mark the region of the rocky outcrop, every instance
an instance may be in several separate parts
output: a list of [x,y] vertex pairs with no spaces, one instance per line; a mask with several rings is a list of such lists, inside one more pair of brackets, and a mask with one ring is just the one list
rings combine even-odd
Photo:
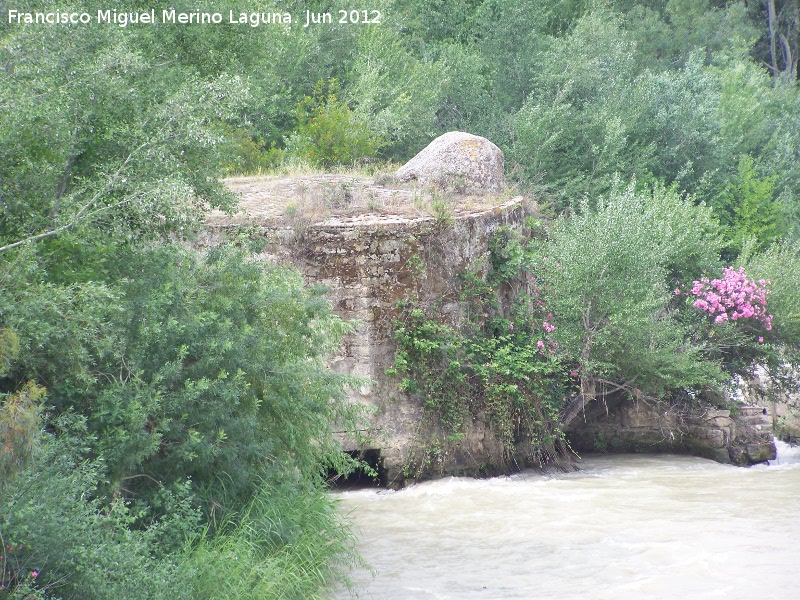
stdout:
[[421,186],[431,186],[446,189],[454,189],[460,192],[471,193],[500,192],[504,187],[504,159],[502,151],[495,145],[485,138],[462,132],[449,132],[433,140],[430,144],[396,172],[397,178],[402,182],[414,180]]
[[604,402],[596,402],[587,406],[585,412],[573,421],[567,432],[572,448],[579,452],[663,452],[692,454],[728,464],[749,465],[773,460],[776,454],[769,411],[762,406],[742,406],[733,411],[714,408],[658,403],[632,402],[623,398],[609,398]]
[[738,408],[732,419],[735,427],[733,440],[728,448],[730,459],[733,464],[746,466],[765,462],[776,459],[776,450],[771,419],[768,408],[760,406],[744,406]]

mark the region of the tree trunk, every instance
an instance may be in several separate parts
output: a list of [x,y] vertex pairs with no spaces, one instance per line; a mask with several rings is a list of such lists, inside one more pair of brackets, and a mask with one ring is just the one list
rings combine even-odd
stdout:
[[782,77],[791,82],[796,79],[797,65],[797,58],[794,54],[789,40],[781,32],[779,35],[783,50],[785,68],[782,72]]
[[561,423],[564,428],[579,414],[583,411],[586,405],[596,398],[596,382],[594,378],[590,377],[581,378],[581,393],[578,398],[570,402],[562,409],[560,417]]
[[776,52],[777,48],[776,43],[776,34],[777,18],[775,4],[775,0],[767,0],[766,5],[767,3],[768,22],[770,42],[770,55],[772,74],[774,77],[780,72],[776,62]]

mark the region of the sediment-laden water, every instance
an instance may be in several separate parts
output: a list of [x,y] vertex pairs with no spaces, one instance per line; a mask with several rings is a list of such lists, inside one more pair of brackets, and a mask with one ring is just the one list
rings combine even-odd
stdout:
[[[376,600],[645,599],[772,599],[800,597],[800,450],[779,443],[779,460],[771,465],[740,469],[693,457],[675,456],[610,455],[584,458],[581,472],[545,476],[532,472],[485,480],[454,478],[425,483],[398,492],[363,490],[339,493],[342,511],[351,515],[364,558],[377,573],[354,572],[355,598]],[[346,590],[337,590],[335,598],[349,598]]]

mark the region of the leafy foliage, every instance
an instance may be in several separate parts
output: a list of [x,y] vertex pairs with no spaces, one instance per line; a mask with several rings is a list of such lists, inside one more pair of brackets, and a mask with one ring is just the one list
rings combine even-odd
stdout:
[[800,288],[800,257],[796,246],[784,243],[772,245],[765,253],[749,253],[741,258],[747,271],[760,279],[770,280],[769,309],[774,315],[772,320],[773,330],[771,334],[777,336],[789,348],[800,341],[800,308],[797,303],[797,293]]
[[[548,322],[544,305],[523,292],[515,306],[504,311],[500,299],[512,286],[528,279],[523,246],[510,232],[504,231],[493,238],[492,268],[484,279],[469,272],[465,274],[460,298],[466,303],[468,318],[457,328],[437,320],[435,306],[425,307],[410,303],[395,326],[394,337],[398,345],[393,373],[402,376],[400,387],[408,393],[421,398],[432,420],[441,432],[444,445],[448,446],[459,442],[469,425],[480,416],[488,417],[493,426],[494,434],[505,450],[505,468],[526,463],[542,466],[569,457],[558,419],[558,412],[570,394],[572,386],[566,374],[566,364],[553,352],[557,345],[549,338],[555,327]],[[421,460],[410,467],[424,473],[428,465]]]
[[[38,598],[152,598],[154,590],[168,586],[176,565],[172,560],[163,560],[156,554],[158,547],[151,543],[151,537],[170,525],[167,520],[155,523],[146,532],[128,529],[135,516],[123,501],[97,498],[94,490],[103,478],[104,466],[101,460],[84,460],[81,446],[89,440],[81,418],[66,415],[57,421],[58,437],[48,435],[35,469],[27,469],[21,473],[12,489],[5,489],[2,514],[0,519],[5,547],[3,584],[7,590],[30,594]],[[199,515],[195,513],[183,524],[197,523]],[[182,532],[177,532],[179,543],[183,540]],[[178,508],[176,501],[169,508]]]
[[778,179],[777,175],[761,178],[756,171],[753,159],[749,157],[741,157],[736,174],[727,186],[714,201],[723,219],[732,229],[732,245],[739,250],[744,243],[752,238],[756,238],[758,250],[763,250],[772,243],[782,238],[786,231],[779,205],[775,201],[774,195],[775,185]]
[[312,164],[328,167],[335,165],[349,165],[374,156],[381,142],[370,130],[364,121],[360,119],[351,110],[347,104],[337,98],[337,82],[332,80],[326,85],[318,81],[312,97],[307,96],[297,105],[296,112],[298,126],[288,141],[288,152]]
[[[325,370],[321,357],[346,327],[328,314],[328,304],[313,290],[305,291],[297,274],[276,268],[264,274],[258,265],[247,262],[242,250],[220,248],[202,260],[181,246],[163,245],[156,248],[129,252],[128,261],[118,266],[118,285],[101,296],[96,285],[74,286],[59,295],[59,288],[33,286],[15,290],[6,298],[5,323],[19,334],[21,346],[36,353],[23,352],[14,378],[36,377],[47,384],[50,404],[59,412],[72,409],[86,416],[89,429],[98,436],[95,451],[104,457],[113,489],[122,479],[141,472],[147,475],[124,485],[139,499],[155,480],[164,483],[190,476],[209,501],[224,490],[227,500],[251,495],[256,476],[270,461],[267,457],[294,456],[292,464],[310,476],[323,467],[319,459],[335,461],[336,450],[326,433],[329,424],[341,416],[331,398],[341,398],[345,381]],[[44,328],[58,307],[62,319],[58,327]]]
[[355,540],[343,525],[334,505],[321,487],[308,482],[287,480],[262,486],[242,515],[233,520],[227,520],[218,525],[219,533],[212,537],[207,532],[189,552],[176,578],[185,586],[182,597],[194,599],[239,598],[297,598],[320,599],[328,597],[322,594],[332,579],[342,579],[342,570],[362,565],[355,549]]
[[[209,166],[220,162],[219,147],[221,137],[213,125],[221,119],[232,118],[246,95],[237,77],[224,75],[203,79],[174,65],[155,67],[132,39],[109,28],[79,27],[51,27],[33,34],[23,28],[6,26],[0,56],[2,63],[13,63],[15,68],[3,72],[3,108],[0,124],[0,218],[2,222],[0,245],[93,223],[124,236],[144,236],[179,227],[207,206],[230,206],[232,198],[217,181],[209,178]],[[198,199],[195,206],[182,200],[193,196]]]
[[[395,371],[403,376],[401,388],[420,397],[437,425],[450,437],[443,441],[455,443],[478,415],[488,415],[510,463],[516,456],[542,463],[569,454],[561,431],[590,401],[613,394],[654,402],[676,398],[726,403],[723,391],[734,375],[747,376],[756,365],[771,365],[775,373],[796,363],[792,321],[797,303],[785,296],[795,278],[787,273],[797,258],[787,250],[772,250],[753,264],[755,274],[763,273],[767,264],[783,264],[777,306],[789,328],[781,339],[773,333],[773,306],[768,300],[772,283],[731,267],[720,269],[723,234],[710,208],[661,185],[641,192],[634,183],[617,187],[591,204],[585,200],[579,210],[548,223],[544,239],[537,235],[543,223],[529,217],[527,240],[503,231],[491,240],[491,268],[485,279],[465,273],[461,294],[466,316],[461,325],[446,324],[436,317],[436,307],[410,305],[394,331],[398,347]],[[518,301],[509,307],[506,294]],[[750,253],[757,247],[754,240],[747,247]]]
[[46,393],[45,389],[36,385],[33,381],[29,381],[17,392],[6,397],[0,409],[0,438],[2,445],[0,452],[0,475],[2,479],[0,490],[11,481],[16,474],[30,462],[37,447],[40,435],[40,415],[42,400]]
[[560,220],[549,230],[550,242],[540,247],[534,272],[546,303],[560,324],[553,337],[574,365],[580,381],[581,393],[562,413],[562,419],[569,421],[589,402],[602,393],[622,390],[638,396],[663,397],[676,388],[701,388],[720,380],[720,365],[707,358],[705,342],[692,336],[692,325],[683,320],[673,304],[670,283],[715,266],[719,245],[714,222],[708,208],[695,206],[672,190],[657,188],[646,194],[637,194],[632,186],[618,189],[599,201],[595,210],[585,204],[580,212]]
[[[264,269],[249,261],[247,251],[229,246],[201,255],[174,240],[190,233],[211,207],[233,208],[234,200],[219,179],[222,166],[234,162],[240,126],[249,125],[241,110],[254,105],[247,80],[238,69],[254,60],[256,48],[230,28],[19,27],[1,23],[0,208],[0,445],[3,449],[0,509],[0,535],[13,546],[0,595],[46,598],[186,597],[200,571],[177,571],[177,566],[215,540],[223,520],[234,526],[250,506],[251,517],[275,520],[274,511],[289,511],[289,503],[249,506],[260,490],[288,480],[298,514],[316,500],[307,522],[326,523],[332,539],[348,535],[318,487],[329,467],[344,473],[354,465],[331,436],[333,422],[346,428],[357,415],[342,399],[347,380],[330,372],[322,361],[347,327],[331,314],[322,290],[304,288],[298,274],[286,269]],[[307,548],[313,555],[305,589],[323,587],[337,571],[339,549],[319,544]],[[281,565],[299,565],[306,557],[289,553]],[[265,596],[286,594],[289,577]],[[294,540],[287,538],[275,543],[276,552]],[[315,576],[329,560],[325,578]],[[258,567],[271,558],[257,555]]]

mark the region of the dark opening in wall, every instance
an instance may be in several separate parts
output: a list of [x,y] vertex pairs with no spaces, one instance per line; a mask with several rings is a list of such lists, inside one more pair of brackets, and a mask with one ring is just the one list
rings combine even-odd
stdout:
[[340,476],[334,472],[330,472],[328,476],[328,481],[331,486],[340,489],[353,489],[371,487],[385,487],[387,482],[380,449],[368,449],[361,451],[353,451],[347,452],[350,456],[362,460],[372,470],[377,473],[377,477],[372,476],[363,469],[359,469],[347,476]]

